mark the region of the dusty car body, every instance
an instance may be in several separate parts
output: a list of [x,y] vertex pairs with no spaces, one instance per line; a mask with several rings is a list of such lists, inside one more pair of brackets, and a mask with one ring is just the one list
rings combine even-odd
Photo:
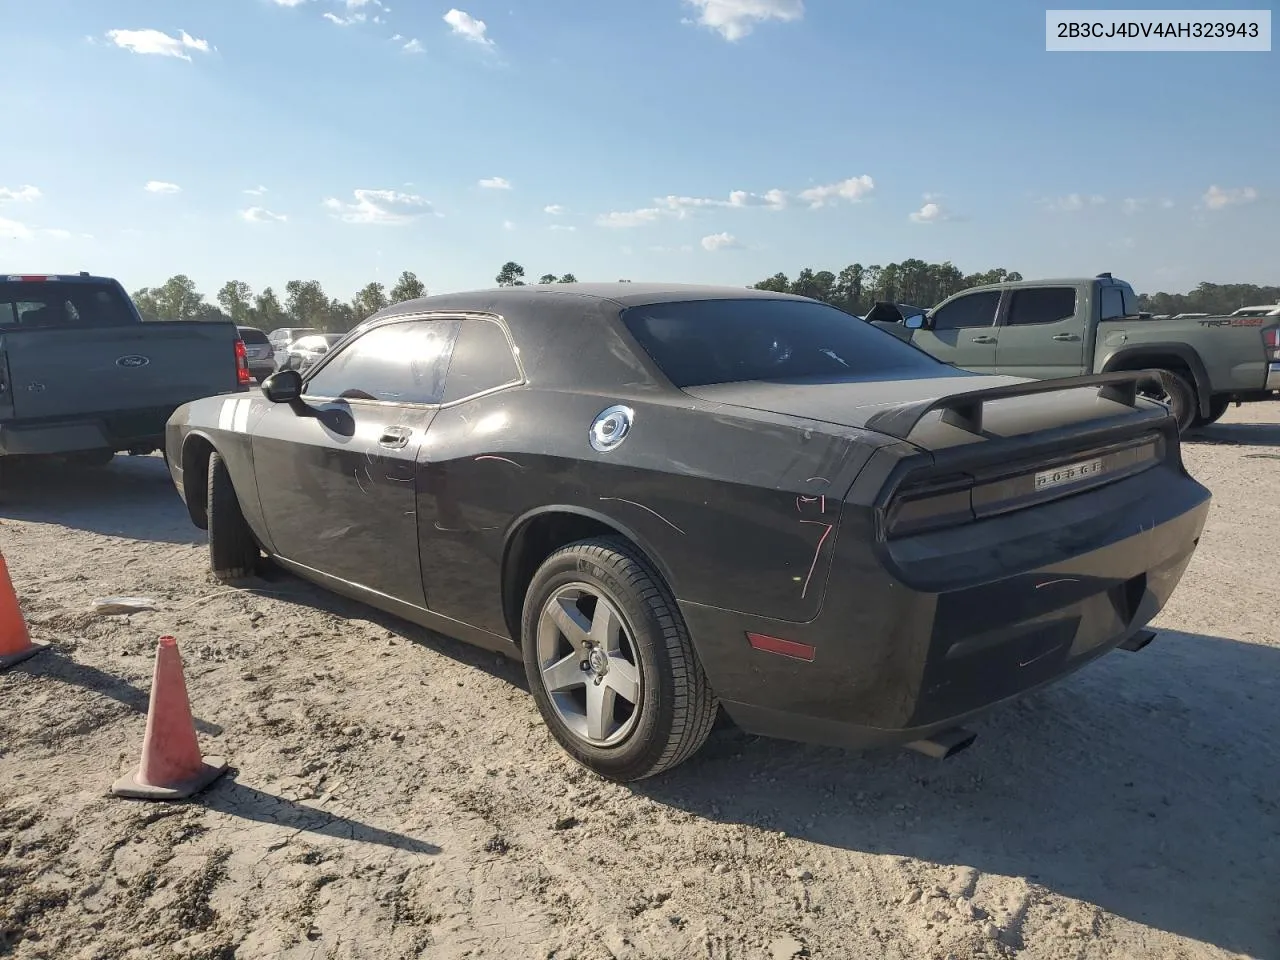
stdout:
[[370,318],[305,375],[279,371],[253,397],[201,399],[176,411],[166,433],[170,469],[196,526],[209,530],[212,568],[224,580],[252,575],[263,554],[305,578],[449,635],[524,660],[534,697],[553,735],[573,758],[606,776],[625,781],[653,775],[688,758],[707,737],[719,705],[743,728],[765,735],[856,747],[945,739],[965,717],[1058,678],[1117,646],[1136,647],[1183,574],[1198,541],[1211,496],[1182,466],[1176,423],[1166,408],[1137,396],[1138,374],[1124,373],[1046,381],[972,374],[944,364],[881,329],[813,300],[761,290],[628,283],[507,288],[400,302]]

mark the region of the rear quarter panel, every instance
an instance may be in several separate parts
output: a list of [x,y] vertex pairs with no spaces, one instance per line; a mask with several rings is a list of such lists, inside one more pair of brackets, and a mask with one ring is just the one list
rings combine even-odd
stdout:
[[1201,363],[1210,393],[1259,390],[1265,382],[1267,364],[1261,330],[1276,323],[1275,318],[1215,317],[1197,319],[1106,322],[1099,325],[1095,370],[1104,370],[1118,352],[1146,348],[1157,351],[1163,347],[1180,345],[1192,351]]
[[840,520],[840,500],[875,448],[888,441],[875,435],[783,418],[745,419],[698,402],[631,400],[635,419],[627,439],[612,452],[597,452],[589,445],[588,430],[598,413],[625,398],[520,389],[485,396],[438,412],[419,456],[418,518],[428,603],[432,610],[500,634],[508,633],[500,599],[505,550],[521,526],[547,510],[597,518],[630,538],[652,559],[679,599],[792,621],[806,621],[818,615]]

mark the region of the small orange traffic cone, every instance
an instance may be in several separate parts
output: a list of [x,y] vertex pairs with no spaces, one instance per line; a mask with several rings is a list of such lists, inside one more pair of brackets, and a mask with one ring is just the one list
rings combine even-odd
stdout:
[[185,683],[181,658],[175,637],[166,636],[159,639],[140,765],[136,771],[118,780],[111,788],[112,795],[142,799],[185,799],[204,789],[226,771],[228,765],[219,758],[203,758],[199,748]]
[[28,630],[2,553],[0,553],[0,672],[24,661],[47,648],[48,644],[36,644],[31,642]]

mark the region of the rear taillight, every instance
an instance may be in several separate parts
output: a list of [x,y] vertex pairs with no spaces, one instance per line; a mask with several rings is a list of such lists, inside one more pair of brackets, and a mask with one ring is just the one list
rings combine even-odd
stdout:
[[1262,330],[1262,334],[1268,360],[1273,361],[1280,361],[1280,325]]
[[251,376],[247,362],[247,354],[245,345],[242,340],[237,338],[235,342],[235,352],[238,384],[247,385],[251,382]]

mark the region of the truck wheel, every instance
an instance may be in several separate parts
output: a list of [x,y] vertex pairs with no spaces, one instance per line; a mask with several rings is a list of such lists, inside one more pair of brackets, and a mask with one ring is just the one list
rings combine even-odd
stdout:
[[1198,406],[1197,395],[1194,387],[1184,374],[1179,372],[1163,369],[1158,371],[1159,379],[1152,379],[1142,382],[1139,386],[1139,394],[1169,405],[1171,413],[1177,422],[1180,435],[1192,426]]
[[207,510],[207,523],[211,571],[218,580],[226,582],[251,578],[256,572],[260,555],[258,546],[244,517],[228,470],[222,456],[216,451],[210,454],[208,465]]
[[523,658],[530,688],[545,723],[562,748],[579,763],[607,779],[625,783],[653,776],[682,763],[705,743],[715,720],[719,706],[702,669],[675,601],[655,570],[624,541],[603,536],[570,544],[547,557],[534,576],[525,597],[521,634]]
[[1192,425],[1194,427],[1201,427],[1209,425],[1219,420],[1225,413],[1229,407],[1231,400],[1227,397],[1211,397],[1209,412],[1206,416],[1197,416]]

